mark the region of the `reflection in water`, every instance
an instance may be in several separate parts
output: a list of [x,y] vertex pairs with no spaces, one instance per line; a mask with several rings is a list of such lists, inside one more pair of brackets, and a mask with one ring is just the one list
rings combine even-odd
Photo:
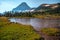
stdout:
[[39,28],[48,27],[56,27],[60,26],[60,20],[45,20],[37,18],[10,18],[10,20],[9,18],[10,22],[14,22],[17,23],[15,22],[25,25],[29,25],[34,26],[32,27],[38,31],[41,29]]

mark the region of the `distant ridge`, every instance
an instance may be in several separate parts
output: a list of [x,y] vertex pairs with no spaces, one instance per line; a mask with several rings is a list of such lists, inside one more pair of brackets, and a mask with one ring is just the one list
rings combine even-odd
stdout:
[[55,11],[60,10],[60,3],[55,3],[57,4],[43,4],[36,8],[35,11],[39,11],[37,10],[41,11],[45,11],[54,10],[54,11],[57,10]]

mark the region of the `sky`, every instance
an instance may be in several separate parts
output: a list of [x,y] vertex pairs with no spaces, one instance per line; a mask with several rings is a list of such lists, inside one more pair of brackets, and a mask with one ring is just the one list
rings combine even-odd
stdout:
[[51,4],[56,3],[60,3],[60,0],[0,0],[0,13],[2,13],[6,11],[10,11],[14,8],[15,8],[23,2],[26,2],[31,8],[36,7],[37,7],[42,4]]

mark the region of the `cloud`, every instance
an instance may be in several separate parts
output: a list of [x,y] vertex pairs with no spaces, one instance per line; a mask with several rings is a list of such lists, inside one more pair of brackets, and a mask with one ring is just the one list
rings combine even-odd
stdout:
[[0,8],[0,12],[9,11],[10,11],[17,5],[13,2],[1,2]]

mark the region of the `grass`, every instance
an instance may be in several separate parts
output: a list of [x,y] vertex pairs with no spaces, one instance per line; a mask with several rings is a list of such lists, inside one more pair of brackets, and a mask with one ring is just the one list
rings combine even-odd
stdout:
[[35,18],[39,18],[43,19],[47,18],[51,18],[55,19],[60,18],[60,16],[56,15],[51,15],[47,14],[49,15],[34,15]]
[[[13,23],[9,22],[7,17],[0,17],[0,40],[39,40],[41,38],[39,34],[36,33],[32,27],[33,26],[28,25],[24,25],[16,23]],[[55,28],[42,28],[40,31],[45,34],[49,36],[51,36],[60,35],[60,33],[59,29]],[[53,18],[60,18],[59,16],[53,16]],[[41,15],[39,18],[42,17],[40,18],[45,18],[46,16],[45,17]],[[51,17],[51,16],[50,15],[50,17]]]
[[45,34],[49,36],[57,36],[58,35],[59,37],[60,31],[59,32],[60,29],[54,28],[42,28],[40,31]]
[[7,19],[6,17],[0,17],[0,40],[33,40],[37,39],[38,40],[40,37],[40,35],[36,33],[32,27],[33,26],[27,25],[23,25],[15,23],[10,23]]
[[0,17],[0,22],[8,22],[8,17]]

